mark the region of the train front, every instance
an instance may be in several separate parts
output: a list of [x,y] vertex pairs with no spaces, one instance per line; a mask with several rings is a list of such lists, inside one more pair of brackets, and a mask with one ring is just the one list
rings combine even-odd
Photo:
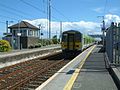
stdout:
[[79,32],[74,30],[71,30],[63,32],[62,36],[62,40],[61,45],[63,53],[67,54],[70,53],[74,54],[80,51],[81,51],[82,47],[82,42],[81,44],[82,38],[82,34]]

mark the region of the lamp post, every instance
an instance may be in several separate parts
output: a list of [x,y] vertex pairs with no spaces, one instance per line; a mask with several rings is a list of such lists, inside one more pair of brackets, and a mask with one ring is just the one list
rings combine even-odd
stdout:
[[20,27],[20,23],[22,22],[18,21],[18,34],[17,32],[18,40],[18,47],[21,51],[21,36]]
[[11,24],[9,23],[13,23],[13,21],[6,21],[6,32],[8,35],[8,26]]
[[18,43],[19,45],[18,44],[20,51],[21,49],[21,33],[17,33],[18,39]]
[[46,28],[43,26],[41,26],[41,34],[40,32],[41,38],[41,43],[43,46],[43,40],[42,36],[44,35],[42,31],[43,28]]
[[106,30],[105,25],[104,16],[97,16],[100,17],[103,19],[102,24],[102,28],[101,29],[103,33],[103,46],[105,49],[105,28]]
[[41,24],[37,25],[39,26],[39,40],[41,36],[40,33],[41,35],[40,29],[41,31]]
[[62,20],[60,23],[60,44],[62,40]]
[[8,33],[8,21],[6,21],[6,33]]
[[11,40],[10,41],[12,48],[14,48],[13,43],[14,42],[13,37],[13,33],[12,32],[8,32],[8,28],[11,22],[12,23],[14,22],[12,21],[6,21],[6,33],[4,33],[6,36],[11,35]]
[[[48,9],[49,13],[49,40],[51,40],[51,0],[49,0],[48,4],[48,8],[50,9]],[[49,44],[50,44],[50,43],[49,42]]]
[[40,24],[38,25],[39,27],[39,37],[41,40],[41,44],[43,44],[42,35],[43,37],[42,29],[45,28],[45,27]]

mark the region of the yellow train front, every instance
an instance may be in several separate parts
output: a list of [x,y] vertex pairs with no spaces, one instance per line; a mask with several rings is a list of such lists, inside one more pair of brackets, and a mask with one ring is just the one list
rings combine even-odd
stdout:
[[82,34],[78,31],[72,30],[68,30],[70,31],[66,31],[62,33],[62,38],[61,45],[63,53],[67,54],[70,53],[68,54],[72,53],[70,54],[75,54],[80,51],[82,50]]
[[61,43],[62,51],[64,55],[69,57],[71,55],[75,55],[80,54],[78,53],[85,49],[94,44],[95,40],[95,39],[87,35],[84,35],[78,31],[74,30],[67,30],[69,31],[64,31],[62,34],[62,39]]

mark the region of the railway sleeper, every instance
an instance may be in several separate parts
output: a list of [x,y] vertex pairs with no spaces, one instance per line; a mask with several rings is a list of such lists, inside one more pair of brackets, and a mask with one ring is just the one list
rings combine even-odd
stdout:
[[47,73],[46,72],[45,77],[50,77],[54,74],[51,72]]
[[56,70],[50,69],[48,70],[47,70],[46,74],[50,74],[52,72]]
[[40,85],[42,83],[38,81],[31,81],[28,83],[33,84]]
[[21,87],[17,89],[20,90],[36,90],[28,87]]
[[53,69],[49,69],[48,72],[52,72],[50,71],[55,72],[58,70],[55,68],[51,68]]
[[4,81],[0,81],[0,88],[1,86],[2,85],[6,85],[7,83],[5,80]]
[[33,88],[34,89],[38,87],[40,85],[32,84],[27,84],[26,86],[29,88]]
[[4,71],[6,72],[1,72],[0,74],[4,75],[10,73],[10,71]]
[[[38,81],[30,81],[30,82],[23,85],[17,88],[19,90],[36,90],[34,89],[41,85],[42,84]],[[37,83],[38,82],[40,83]]]
[[37,79],[38,80],[34,80],[34,81],[39,83],[40,86],[44,81],[41,81]]
[[8,79],[12,79],[14,77],[9,76]]
[[41,78],[37,78],[37,81],[44,81],[48,79],[48,77],[45,77]]
[[39,78],[43,78],[48,79],[48,77],[44,75],[45,76],[37,76],[37,80]]
[[0,72],[0,76],[3,76],[5,74],[1,73]]

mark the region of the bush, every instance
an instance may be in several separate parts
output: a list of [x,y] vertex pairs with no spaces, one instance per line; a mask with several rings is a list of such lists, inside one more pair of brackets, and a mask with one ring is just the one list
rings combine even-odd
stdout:
[[53,44],[58,44],[59,42],[57,38],[57,35],[53,36],[52,40]]
[[36,47],[32,45],[31,45],[27,48],[32,49]]
[[0,40],[0,52],[6,52],[11,50],[11,47],[8,41],[4,40]]
[[41,43],[36,44],[39,46],[37,47],[41,47]]
[[35,48],[37,48],[41,47],[41,43],[37,43],[39,44],[35,44]]
[[45,46],[51,44],[52,44],[52,40],[44,39],[40,40],[39,39],[39,43],[42,45],[40,46]]

